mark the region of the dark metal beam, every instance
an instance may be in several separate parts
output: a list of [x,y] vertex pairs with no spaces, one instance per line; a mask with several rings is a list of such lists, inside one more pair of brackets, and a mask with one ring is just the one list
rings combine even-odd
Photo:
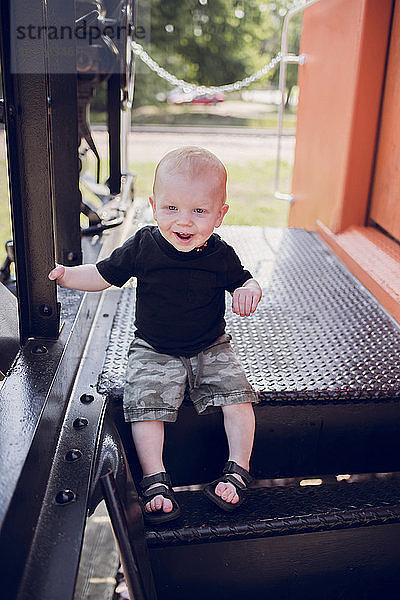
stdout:
[[119,551],[126,581],[130,596],[136,600],[147,600],[146,592],[142,580],[139,566],[133,551],[129,536],[128,527],[122,501],[118,492],[113,473],[114,472],[110,471],[103,475],[101,479],[102,487],[107,508],[111,521],[115,537],[118,543]]
[[109,143],[109,175],[108,184],[111,194],[119,194],[121,186],[121,96],[121,75],[118,73],[111,75],[107,83],[107,101],[108,121]]
[[[55,220],[56,258],[58,262],[70,266],[82,263],[80,227],[80,209],[81,197],[79,189],[78,144],[78,132],[77,83],[76,62],[76,49],[75,36],[65,35],[52,39],[50,35],[47,41],[49,78],[49,88],[51,103],[49,116],[50,124],[50,147],[52,171],[52,186]],[[75,25],[75,3],[62,0],[47,1],[47,27],[59,32],[70,27],[73,32]]]
[[134,55],[131,47],[132,35],[136,22],[136,3],[131,0],[127,1],[121,14],[122,24],[125,28],[125,36],[116,42],[119,47],[119,71],[112,74],[107,83],[107,100],[109,143],[109,174],[108,185],[112,194],[118,194],[121,190],[121,177],[125,178],[128,172],[127,142],[131,124],[131,110],[133,99],[134,75]]
[[[45,62],[44,40],[37,36],[30,40],[31,53],[28,57],[21,44],[16,44],[15,26],[28,28],[31,24],[45,26],[42,1],[34,0],[28,3],[17,0],[13,0],[12,4],[8,1],[1,2],[1,15],[0,38],[3,85],[4,92],[11,207],[13,228],[19,312],[21,344],[31,337],[57,339],[59,329],[59,309],[57,303],[55,283],[48,280],[47,275],[55,260],[52,200],[52,177],[49,146],[50,133],[49,112],[49,88]],[[11,26],[11,8],[14,19]],[[35,62],[35,69],[31,68]]]
[[[90,476],[94,466],[96,444],[100,444],[98,434],[99,420],[103,413],[103,400],[95,391],[97,374],[87,370],[81,380],[80,388],[70,395],[85,346],[101,296],[100,294],[85,294],[69,290],[61,290],[64,326],[58,340],[44,343],[30,340],[23,349],[11,369],[0,391],[0,540],[0,576],[3,583],[2,594],[11,600],[15,598],[72,598],[81,540],[87,511],[86,507]],[[108,339],[108,328],[106,323],[112,319],[114,301],[98,314],[103,327],[97,326],[96,351],[91,353],[92,364],[96,361]],[[66,506],[56,502],[57,493],[64,489],[72,489],[77,500]],[[78,448],[83,454],[82,460],[76,462],[65,459],[67,450]],[[44,588],[50,585],[59,586],[48,595]],[[19,595],[21,584],[25,591]]]

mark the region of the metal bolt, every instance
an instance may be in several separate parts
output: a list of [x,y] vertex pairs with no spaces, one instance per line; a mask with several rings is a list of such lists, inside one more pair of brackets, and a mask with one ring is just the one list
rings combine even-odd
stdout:
[[87,394],[85,393],[81,395],[80,399],[82,403],[87,404],[88,404],[94,401],[94,396],[91,394]]
[[57,494],[55,499],[57,504],[64,505],[70,503],[75,500],[75,494],[70,490],[60,490]]
[[82,453],[80,450],[76,449],[72,449],[68,451],[65,456],[65,460],[69,462],[73,462],[80,459],[82,457]]
[[45,304],[44,304],[39,307],[39,311],[42,316],[51,316],[53,312],[53,310],[49,305]]
[[37,355],[46,354],[48,351],[46,346],[42,345],[37,345],[32,348],[31,353]]
[[87,419],[82,417],[79,417],[75,419],[73,423],[73,427],[77,429],[81,429],[87,426],[88,425],[88,421]]

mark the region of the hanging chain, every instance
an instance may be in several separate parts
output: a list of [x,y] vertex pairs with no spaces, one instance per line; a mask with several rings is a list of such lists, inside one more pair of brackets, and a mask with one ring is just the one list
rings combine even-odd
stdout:
[[132,40],[132,48],[135,54],[152,70],[160,77],[164,79],[173,86],[181,87],[185,93],[193,92],[199,95],[209,93],[223,92],[226,93],[237,91],[247,86],[260,79],[277,66],[282,58],[281,53],[278,53],[269,63],[253,74],[239,81],[229,84],[218,86],[206,86],[190,83],[178,78],[167,71],[151,58],[141,45]]

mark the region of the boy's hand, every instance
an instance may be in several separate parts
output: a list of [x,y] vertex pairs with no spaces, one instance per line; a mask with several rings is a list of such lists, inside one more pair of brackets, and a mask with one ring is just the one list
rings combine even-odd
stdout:
[[66,271],[65,267],[61,265],[57,265],[48,275],[49,280],[57,280],[57,282],[64,277]]
[[261,288],[255,280],[248,280],[243,286],[236,289],[233,294],[232,309],[233,312],[241,316],[248,316],[253,313],[254,313],[261,298],[262,294]]
[[85,291],[101,291],[107,289],[111,284],[106,281],[100,274],[95,264],[86,264],[66,267],[56,264],[56,267],[48,274],[49,280],[56,280],[56,282],[60,287]]

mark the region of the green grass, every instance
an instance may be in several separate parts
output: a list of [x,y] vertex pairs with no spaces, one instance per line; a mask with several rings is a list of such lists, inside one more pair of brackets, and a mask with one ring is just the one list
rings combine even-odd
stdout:
[[[250,118],[228,115],[224,115],[200,113],[195,113],[182,109],[180,113],[176,113],[165,111],[152,114],[142,114],[137,116],[133,115],[133,126],[138,125],[161,125],[211,127],[243,127],[267,129],[277,129],[277,115],[273,114],[264,118]],[[285,117],[283,124],[285,129],[295,130],[295,118],[291,115]]]
[[[228,172],[228,197],[227,201],[230,207],[224,221],[225,225],[253,225],[277,227],[287,227],[289,204],[273,197],[273,182],[275,167],[275,160],[250,160],[240,165],[232,163],[226,165]],[[148,197],[151,192],[154,172],[156,163],[147,162],[133,164],[132,167],[137,173],[135,184],[135,195],[139,197]],[[281,187],[289,189],[291,169],[288,163],[281,162]]]
[[[241,165],[228,165],[228,202],[230,207],[223,224],[230,225],[253,225],[279,227],[287,227],[289,204],[274,198],[273,182],[275,170],[275,161],[257,161],[253,160]],[[289,164],[281,162],[281,186],[289,189],[291,170]]]
[[[225,225],[252,225],[282,227],[287,225],[289,205],[283,201],[276,200],[273,196],[273,181],[275,165],[275,160],[250,160],[242,164],[227,163],[228,177],[228,203],[230,208],[224,220]],[[5,255],[4,244],[11,236],[11,224],[9,208],[8,189],[5,160],[0,162],[0,264],[4,259]],[[149,162],[130,164],[131,169],[137,172],[135,184],[135,196],[140,197],[148,197],[151,192],[153,177],[156,163]],[[288,163],[281,162],[281,187],[288,190],[291,170]],[[104,160],[102,173],[106,174],[108,168]]]
[[[243,127],[269,129],[276,129],[278,116],[277,110],[268,106],[259,105],[255,108],[252,104],[236,103],[226,101],[220,106],[204,105],[170,105],[166,104],[143,106],[132,111],[132,125],[161,125],[184,126],[213,127],[230,127],[234,126]],[[294,131],[296,124],[296,114],[290,110],[284,113],[283,126],[285,130]],[[91,124],[105,124],[107,119],[106,112],[92,112],[90,116]]]

